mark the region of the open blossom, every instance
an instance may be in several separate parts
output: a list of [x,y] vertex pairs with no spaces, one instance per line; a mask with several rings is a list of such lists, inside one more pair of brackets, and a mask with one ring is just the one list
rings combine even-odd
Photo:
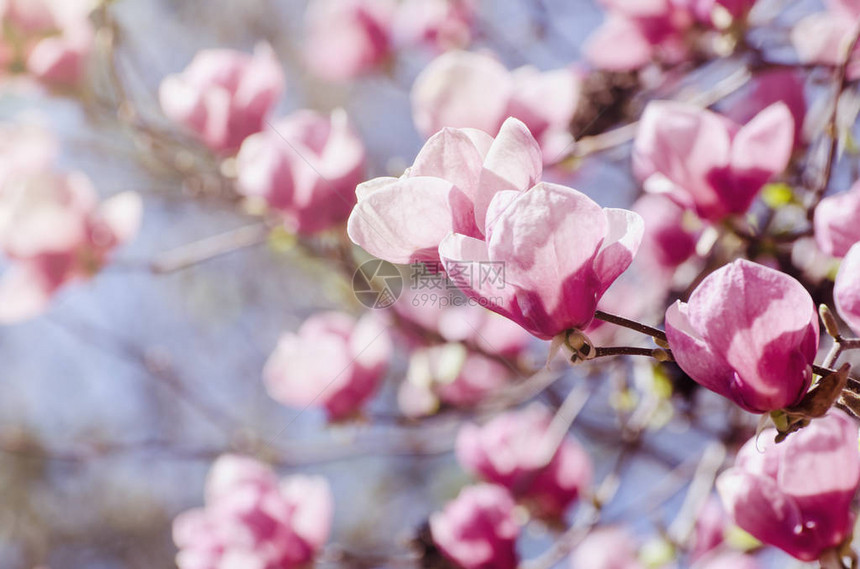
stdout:
[[301,234],[308,234],[324,230],[347,219],[356,201],[355,187],[362,181],[365,161],[364,147],[343,109],[337,109],[328,117],[312,111],[300,111],[274,123],[265,131],[252,135],[245,139],[237,156],[238,191],[247,196],[261,199],[271,208],[283,214],[288,227]]
[[730,119],[739,124],[745,124],[753,119],[759,113],[774,103],[781,102],[787,106],[794,120],[795,130],[795,147],[800,146],[804,141],[804,126],[807,110],[804,75],[796,70],[778,68],[757,73],[750,81],[749,87],[741,91],[726,108],[725,113]]
[[139,228],[141,212],[141,198],[131,191],[119,194],[100,203],[89,179],[80,173],[67,174],[49,170],[0,172],[0,249],[12,262],[0,281],[0,322],[11,323],[34,317],[46,309],[52,297],[66,284],[93,276],[107,263],[114,250],[134,236]]
[[456,450],[458,460],[465,469],[487,481],[506,487],[513,495],[526,501],[538,515],[554,518],[562,517],[567,509],[589,487],[592,472],[590,459],[574,438],[568,435],[559,443],[548,433],[553,416],[537,404],[521,410],[509,412],[499,416],[482,426],[468,424],[462,427],[457,437]]
[[666,331],[669,343],[678,365],[699,384],[729,399],[750,412],[762,413],[795,405],[805,394],[812,380],[811,366],[817,353],[819,335],[818,316],[813,300],[804,287],[795,279],[776,270],[744,260],[737,260],[712,273],[699,284],[687,303],[678,301],[666,310]]
[[396,5],[392,0],[314,0],[309,5],[305,22],[306,36],[305,59],[311,71],[316,75],[329,81],[346,81],[380,68],[391,55],[392,46],[391,27]]
[[375,392],[387,369],[391,350],[391,343],[387,330],[377,318],[369,314],[357,320],[345,313],[327,312],[316,314],[305,321],[296,333],[287,333],[281,337],[275,350],[266,363],[263,374],[266,388],[270,396],[279,402],[294,407],[314,405],[325,408],[331,420],[344,419],[355,413]]
[[484,132],[472,129],[444,129],[429,139],[417,156],[412,167],[401,178],[377,178],[360,185],[356,190],[358,202],[349,218],[348,231],[350,239],[370,253],[391,263],[440,262],[438,246],[449,233],[454,232],[476,237],[482,236],[488,207],[494,195],[504,190],[524,192],[537,183],[542,173],[541,151],[525,125],[516,119],[507,119],[495,139]]
[[577,107],[580,90],[580,80],[574,71],[567,68],[544,72],[529,66],[510,71],[491,55],[458,51],[453,51],[440,56],[424,69],[415,82],[411,95],[414,120],[419,131],[427,137],[446,127],[478,129],[495,135],[509,116],[522,121],[541,145],[547,160],[554,160],[572,141],[569,126]]
[[686,103],[659,101],[650,103],[644,111],[634,145],[634,165],[647,191],[667,194],[683,207],[694,210],[702,219],[718,221],[730,214],[745,213],[765,183],[786,168],[792,152],[794,140],[794,120],[786,104],[776,103],[766,108],[745,125],[740,126],[722,116]]
[[820,249],[831,256],[838,257],[843,257],[854,244],[860,241],[860,225],[856,222],[860,214],[860,180],[847,191],[838,193],[822,199],[815,211],[814,222],[815,239]]
[[860,242],[857,242],[848,252],[841,264],[834,288],[834,297],[837,309],[840,315],[856,334],[860,336]]
[[[644,225],[640,216],[627,210],[602,208],[585,195],[571,188],[547,183],[541,183],[526,192],[503,191],[496,194],[487,209],[483,239],[460,233],[451,234],[440,245],[439,252],[447,272],[466,295],[488,304],[488,308],[516,322],[538,338],[550,339],[568,330],[584,330],[592,321],[597,304],[603,294],[630,264],[639,246]],[[478,279],[458,278],[462,267],[479,266],[483,263],[504,264],[506,280],[500,284]]]
[[[682,208],[665,196],[645,194],[634,203],[632,210],[640,215],[644,222],[644,234],[637,257],[638,262],[644,262],[647,268],[654,272],[672,271],[688,259],[695,253],[697,240],[701,231],[700,222]],[[688,216],[693,217],[694,221],[689,220]]]
[[393,22],[393,35],[395,45],[404,47],[426,45],[440,52],[448,49],[465,47],[470,42],[476,9],[476,0],[403,0],[398,7]]
[[638,562],[636,544],[633,538],[626,530],[616,527],[609,527],[596,530],[588,535],[573,552],[570,558],[570,569],[642,569],[643,565]]
[[229,49],[211,49],[198,52],[185,70],[180,74],[171,75],[164,79],[159,90],[160,104],[167,117],[191,130],[203,143],[218,153],[227,154],[235,152],[246,137],[261,130],[266,116],[283,92],[285,84],[284,74],[270,46],[260,43],[252,55]]
[[734,467],[723,473],[717,480],[717,487],[725,507],[737,525],[761,541],[779,548],[804,562],[818,559],[826,550],[838,546],[852,531],[854,518],[850,507],[860,481],[860,459],[857,424],[841,410],[833,409],[823,418],[813,420],[810,425],[793,434],[780,444],[774,443],[773,430],[749,441],[739,451]]
[[324,478],[298,475],[279,480],[270,468],[253,459],[234,455],[222,455],[213,465],[206,482],[205,507],[189,510],[176,517],[173,524],[173,539],[179,549],[176,562],[179,569],[221,569],[227,567],[237,567],[261,569],[299,569],[307,566],[328,539],[332,518],[333,503],[328,484]]
[[802,62],[839,66],[844,60],[845,56],[849,55],[849,64],[847,68],[847,78],[851,81],[860,77],[860,44],[856,45],[851,54],[846,53],[850,42],[855,37],[860,20],[860,3],[855,0],[825,0],[826,10],[806,17],[796,24],[791,33],[791,40]]
[[429,521],[433,541],[446,557],[463,569],[515,569],[518,562],[516,542],[520,529],[514,517],[514,500],[504,488],[495,485],[483,484],[464,488],[456,499],[446,505],[443,511],[432,514]]

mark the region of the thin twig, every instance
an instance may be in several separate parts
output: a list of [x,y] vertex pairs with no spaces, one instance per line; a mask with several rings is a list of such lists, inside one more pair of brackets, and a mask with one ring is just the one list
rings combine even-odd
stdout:
[[161,274],[175,272],[244,248],[255,246],[265,242],[269,234],[269,228],[263,223],[256,223],[181,246],[161,254],[150,264],[152,272]]
[[600,320],[636,331],[650,336],[666,343],[667,339],[665,332],[656,328],[626,318],[598,310],[595,313],[595,317]]

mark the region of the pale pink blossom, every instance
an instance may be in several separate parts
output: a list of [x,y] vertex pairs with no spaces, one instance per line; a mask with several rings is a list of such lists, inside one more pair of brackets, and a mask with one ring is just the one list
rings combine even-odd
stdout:
[[843,257],[854,244],[860,241],[860,225],[857,221],[860,216],[860,180],[847,191],[828,196],[821,200],[815,211],[814,222],[815,239],[820,249],[829,255],[836,257]]
[[788,107],[782,103],[772,104],[745,125],[741,126],[718,114],[686,103],[659,101],[650,103],[644,111],[634,144],[634,166],[647,192],[666,193],[683,207],[694,210],[703,219],[716,222],[730,214],[745,213],[764,184],[784,170],[790,160],[794,139],[794,121]]
[[811,296],[799,282],[784,273],[746,260],[737,260],[712,273],[697,286],[687,303],[676,301],[666,312],[666,333],[676,361],[687,374],[702,386],[724,396],[750,412],[762,413],[795,405],[805,394],[812,380],[811,366],[817,353],[819,335],[818,314]]
[[685,215],[685,210],[665,196],[645,194],[634,203],[632,210],[642,217],[644,224],[644,234],[636,260],[644,265],[649,271],[659,273],[673,270],[695,254],[697,240],[701,231],[700,223],[689,220]]
[[846,56],[850,57],[847,72],[848,79],[853,80],[860,77],[860,44],[856,45],[853,51],[849,54],[847,52],[850,42],[856,37],[860,23],[860,4],[855,0],[830,0],[826,2],[826,10],[806,17],[796,24],[791,33],[791,41],[802,62],[834,66],[842,65]]
[[348,232],[351,240],[372,254],[393,263],[439,262],[439,245],[452,231],[473,237],[483,236],[487,210],[494,195],[503,191],[524,192],[537,183],[542,173],[541,150],[524,124],[514,119],[509,119],[504,124],[495,139],[484,132],[472,129],[444,129],[429,139],[419,153],[412,167],[401,178],[377,178],[360,185],[356,190],[358,202],[348,220]]
[[0,322],[11,323],[31,318],[46,310],[51,299],[65,284],[92,277],[107,263],[116,248],[129,240],[137,233],[141,215],[141,199],[133,191],[119,194],[100,203],[88,178],[80,173],[67,174],[48,170],[19,170],[0,174],[0,249],[12,262],[0,280]]
[[327,481],[321,477],[297,475],[280,480],[270,468],[253,459],[234,455],[223,455],[214,463],[207,479],[204,508],[197,508],[178,514],[173,523],[173,539],[179,549],[176,562],[180,569],[222,569],[228,567],[263,569],[299,569],[307,566],[327,541],[332,520],[332,498]]
[[463,569],[516,569],[518,561],[516,543],[520,529],[514,517],[514,500],[504,488],[495,485],[483,484],[464,488],[456,499],[448,503],[443,511],[432,514],[429,521],[433,541],[445,556]]
[[323,407],[331,420],[343,420],[358,412],[362,406],[375,392],[387,369],[391,353],[391,342],[385,325],[371,313],[357,320],[345,313],[325,312],[316,314],[305,321],[296,333],[286,333],[281,337],[275,350],[266,363],[263,373],[266,389],[272,398],[285,405],[301,408],[312,406]]
[[841,264],[834,288],[834,297],[837,309],[840,315],[856,334],[860,336],[860,241],[848,251]]
[[570,569],[644,569],[637,559],[637,547],[633,538],[625,529],[617,527],[609,527],[595,530],[591,533],[579,544],[570,557]]
[[215,152],[226,154],[234,153],[246,137],[263,129],[266,116],[282,94],[285,84],[284,73],[269,44],[259,44],[252,55],[229,49],[211,49],[198,52],[183,73],[168,76],[162,81],[159,91],[161,107],[168,118],[186,127]]
[[470,42],[476,9],[476,0],[402,0],[396,11],[393,23],[393,34],[394,42],[398,47],[427,46],[438,51],[464,47]]
[[307,10],[305,26],[305,60],[312,73],[328,81],[347,81],[381,68],[392,55],[392,21],[396,7],[392,0],[313,0]]
[[860,459],[857,423],[842,411],[833,408],[824,418],[813,420],[810,425],[791,435],[782,443],[775,443],[773,428],[748,441],[738,453],[734,467],[721,474],[717,481],[717,487],[724,505],[736,524],[762,542],[779,548],[802,561],[815,561],[828,549],[836,547],[852,532],[854,517],[850,508],[860,480]]
[[440,56],[424,69],[415,82],[411,95],[414,121],[419,131],[427,138],[445,127],[460,128],[475,128],[495,135],[509,116],[523,121],[540,144],[546,161],[554,161],[573,140],[569,132],[569,126],[577,107],[581,88],[579,76],[570,68],[542,71],[528,65],[510,72],[490,54],[453,51]]
[[[554,184],[540,183],[526,192],[503,191],[496,194],[487,208],[481,238],[457,232],[446,237],[439,247],[439,253],[448,274],[466,295],[485,303],[488,308],[516,322],[538,338],[550,339],[568,330],[584,330],[592,321],[596,307],[603,293],[630,264],[639,246],[643,231],[643,222],[639,215],[626,210],[603,208],[577,190]],[[497,283],[482,279],[466,279],[463,275],[472,274],[484,263],[503,264],[505,272],[504,283]]]
[[592,476],[591,459],[574,438],[569,435],[557,442],[549,428],[553,416],[539,405],[535,404],[522,410],[506,412],[482,426],[467,424],[462,427],[457,437],[456,452],[459,463],[468,471],[486,481],[503,486],[519,499],[526,501],[538,516],[559,519],[566,511],[589,487]]
[[337,109],[327,116],[311,111],[300,111],[274,123],[267,129],[245,139],[237,156],[237,187],[243,195],[262,200],[271,208],[284,216],[286,225],[298,234],[310,234],[327,229],[347,219],[356,201],[355,188],[362,180],[365,162],[365,148],[343,109]]

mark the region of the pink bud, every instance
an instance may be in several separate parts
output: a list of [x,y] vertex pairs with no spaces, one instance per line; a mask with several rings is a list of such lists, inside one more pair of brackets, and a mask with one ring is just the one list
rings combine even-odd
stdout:
[[159,98],[163,111],[170,119],[187,127],[214,151],[227,155],[237,150],[244,138],[263,129],[265,117],[283,92],[285,83],[284,74],[270,46],[261,43],[255,50],[253,56],[233,50],[224,49],[202,50],[181,74],[171,75],[164,79],[159,90]]
[[[630,265],[643,233],[642,219],[635,213],[619,209],[603,209],[582,193],[560,185],[541,183],[526,192],[499,192],[487,208],[484,240],[458,233],[447,236],[438,249],[447,273],[465,294],[480,301],[490,309],[514,321],[540,339],[550,339],[566,330],[583,330],[591,323],[599,298],[619,275]],[[480,278],[488,267],[503,267],[504,279]]]
[[777,103],[765,109],[744,126],[737,125],[720,115],[685,103],[661,101],[650,103],[643,114],[634,145],[634,165],[648,192],[666,193],[682,206],[694,210],[702,219],[718,221],[728,215],[745,213],[766,181],[784,170],[790,159],[794,138],[794,123],[791,113],[785,104]]
[[642,565],[638,562],[636,544],[628,532],[622,528],[610,527],[596,530],[587,536],[574,551],[570,559],[570,569],[642,569]]
[[505,489],[495,485],[483,484],[463,489],[455,500],[448,503],[442,512],[433,513],[430,518],[430,527],[433,540],[445,556],[463,569],[515,569],[518,562],[516,542],[520,530],[514,517],[514,501]]
[[73,29],[66,30],[63,35],[45,38],[38,42],[30,52],[27,58],[27,67],[30,73],[38,79],[44,82],[57,85],[72,85],[78,82],[84,74],[88,57],[91,50],[94,37],[94,33],[88,22]]
[[552,417],[543,407],[536,404],[522,410],[502,414],[481,427],[470,423],[462,427],[457,438],[456,449],[458,461],[466,470],[489,482],[503,486],[515,496],[528,502],[540,517],[559,518],[590,484],[592,472],[590,458],[572,436],[566,436],[558,443],[549,429]]
[[292,476],[280,482],[270,468],[252,459],[233,455],[223,455],[213,464],[207,482],[205,507],[184,512],[175,519],[173,525],[173,538],[179,550],[176,561],[179,569],[217,569],[228,566],[291,569],[305,568],[328,539],[332,517],[332,497],[326,480],[320,477]]
[[688,303],[678,301],[666,310],[666,333],[677,364],[699,384],[729,399],[750,412],[761,413],[784,408],[797,403],[805,395],[812,378],[811,366],[817,353],[819,334],[818,315],[811,297],[804,287],[793,278],[778,271],[744,260],[737,260],[712,273],[702,281],[692,294]]
[[373,395],[387,368],[391,349],[390,339],[387,330],[377,318],[369,314],[357,321],[345,313],[328,312],[317,314],[306,320],[296,333],[284,334],[266,364],[263,374],[267,391],[272,398],[285,405],[302,408],[313,405],[325,408],[331,421],[345,419],[356,412]]
[[856,334],[860,335],[860,240],[848,252],[841,264],[835,283],[834,292],[834,297],[837,309],[840,315]]
[[836,257],[844,257],[852,245],[860,240],[860,225],[856,222],[860,214],[860,180],[847,191],[835,194],[822,199],[815,211],[814,223],[815,239],[820,249],[829,255]]
[[338,108],[329,118],[312,111],[300,111],[273,124],[268,130],[246,137],[237,156],[238,188],[243,195],[262,199],[272,208],[283,214],[288,228],[301,234],[309,234],[325,230],[347,219],[356,201],[355,188],[362,180],[365,160],[364,147],[344,111]]
[[736,524],[761,541],[779,548],[802,561],[811,561],[820,557],[823,552],[840,544],[852,531],[853,519],[851,504],[860,481],[860,454],[858,450],[858,428],[854,421],[842,411],[833,408],[824,418],[813,420],[810,425],[791,435],[782,443],[776,445],[772,429],[747,442],[738,453],[734,467],[719,475],[717,486],[724,505]]
[[391,0],[314,0],[308,7],[306,23],[306,39],[305,58],[309,67],[314,74],[329,81],[346,81],[370,72],[381,66],[391,54],[391,23],[395,7]]

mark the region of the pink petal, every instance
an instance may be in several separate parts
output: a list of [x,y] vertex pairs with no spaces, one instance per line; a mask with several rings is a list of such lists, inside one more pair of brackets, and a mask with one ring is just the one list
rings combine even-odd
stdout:
[[36,317],[45,311],[49,305],[53,292],[44,279],[37,271],[35,267],[28,264],[24,263],[13,265],[5,271],[0,279],[0,324],[12,324],[20,322]]
[[601,295],[630,265],[640,245],[644,232],[644,223],[641,217],[636,213],[628,210],[606,208],[604,211],[608,225],[608,232],[594,263],[594,269],[597,277],[603,285],[597,294]]
[[848,252],[840,267],[836,280],[834,290],[835,303],[839,314],[857,335],[860,335],[860,240]]

